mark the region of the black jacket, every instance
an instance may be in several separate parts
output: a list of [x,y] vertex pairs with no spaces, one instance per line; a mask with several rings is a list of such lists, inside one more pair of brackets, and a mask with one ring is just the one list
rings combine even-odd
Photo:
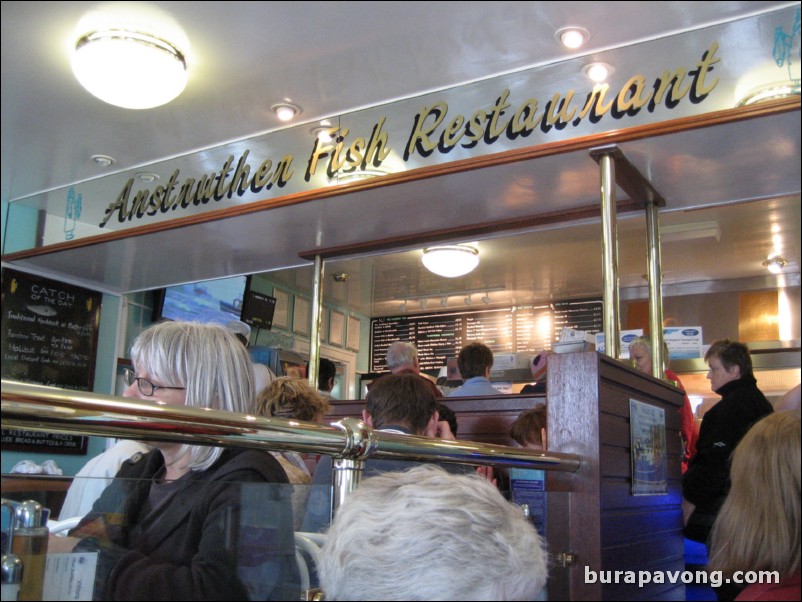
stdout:
[[773,412],[773,407],[756,385],[756,381],[751,375],[727,383],[715,392],[722,396],[721,400],[704,415],[697,444],[697,451],[682,479],[683,497],[694,504],[698,512],[711,515],[717,514],[729,490],[729,471],[730,457],[737,445],[752,425],[764,416]]
[[[179,481],[180,485],[163,509],[145,520],[152,480],[165,463],[159,449],[139,455],[124,463],[114,480],[97,501],[92,510],[69,535],[83,538],[75,551],[99,551],[94,599],[135,600],[210,600],[285,599],[298,593],[283,591],[285,580],[297,583],[289,492],[266,483],[288,483],[284,471],[270,454],[258,451],[225,449],[216,463],[206,471],[193,471]],[[272,581],[266,585],[261,577],[270,573]]]

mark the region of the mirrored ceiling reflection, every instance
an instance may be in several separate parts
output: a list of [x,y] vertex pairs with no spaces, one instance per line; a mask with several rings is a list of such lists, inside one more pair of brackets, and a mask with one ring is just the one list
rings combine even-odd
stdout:
[[[443,278],[430,273],[421,263],[422,249],[325,262],[324,304],[340,306],[365,316],[374,317],[462,309],[467,305],[499,308],[603,295],[600,222],[596,220],[527,232],[503,235],[478,241],[479,266],[469,274],[455,278]],[[793,196],[692,210],[660,212],[664,295],[671,295],[674,285],[684,285],[683,292],[709,290],[710,282],[727,281],[737,290],[739,280],[752,279],[743,286],[754,287],[758,280],[768,287],[799,284],[800,244],[800,196]],[[621,291],[630,290],[629,298],[645,298],[647,264],[645,216],[639,212],[618,215],[619,278]],[[269,272],[269,279],[304,293],[312,293],[312,266]],[[787,261],[780,274],[772,277],[763,264],[771,255],[780,255]],[[333,276],[347,273],[347,278],[336,282]]]

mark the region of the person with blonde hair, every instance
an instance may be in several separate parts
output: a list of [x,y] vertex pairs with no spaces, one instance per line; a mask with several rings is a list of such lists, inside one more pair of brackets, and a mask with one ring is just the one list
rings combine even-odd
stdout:
[[[124,462],[114,479],[69,537],[51,537],[51,552],[98,552],[94,599],[168,599],[248,599],[250,587],[269,588],[278,598],[287,595],[262,582],[256,584],[248,579],[246,565],[260,567],[276,564],[295,571],[294,548],[282,549],[280,529],[268,521],[277,519],[284,505],[276,488],[266,488],[266,483],[287,483],[286,475],[274,457],[260,450],[226,448],[170,442],[152,442],[154,449]],[[147,328],[135,340],[131,353],[132,367],[125,370],[125,397],[153,403],[154,408],[174,406],[249,413],[254,405],[251,362],[245,347],[221,325],[166,321]],[[258,555],[256,560],[244,558],[239,543],[260,527],[273,538],[262,547],[271,553]],[[261,524],[243,518],[251,515],[246,488],[259,485],[260,505],[273,504],[275,515]]]
[[[278,378],[268,385],[258,396],[256,406],[258,415],[306,421],[319,421],[330,409],[329,399],[313,388],[307,380],[295,377],[284,376]],[[271,452],[285,470],[292,485],[309,485],[311,481],[311,474],[302,456],[295,452]],[[294,504],[299,512],[295,519],[300,518],[306,500],[305,496]],[[308,489],[297,491],[305,491],[308,497]]]
[[295,377],[284,376],[276,379],[257,396],[257,413],[263,416],[272,417],[290,418],[305,421],[318,421],[329,411],[330,405],[329,400],[309,384],[308,380]]
[[731,489],[718,515],[711,534],[710,570],[722,571],[723,576],[731,578],[736,571],[775,571],[779,573],[780,583],[749,584],[735,600],[800,600],[800,544],[802,529],[801,491],[802,453],[800,442],[800,411],[770,414],[755,424],[742,439],[735,450],[730,471]]
[[406,471],[382,474],[364,479],[342,504],[327,534],[319,566],[321,585],[327,600],[535,600],[547,581],[546,555],[543,541],[519,507],[507,501],[491,483],[477,475],[456,475],[432,465],[420,465]]
[[[687,392],[684,397],[683,405],[680,409],[680,433],[683,445],[683,453],[681,461],[681,470],[683,474],[687,471],[690,460],[696,452],[696,442],[698,438],[693,412]],[[647,336],[639,336],[631,341],[629,347],[629,354],[637,370],[653,376],[651,348],[651,339]],[[677,374],[667,368],[663,371],[665,378],[675,382],[677,387],[685,393],[684,387]],[[667,344],[663,343],[664,361],[668,361],[669,356]]]

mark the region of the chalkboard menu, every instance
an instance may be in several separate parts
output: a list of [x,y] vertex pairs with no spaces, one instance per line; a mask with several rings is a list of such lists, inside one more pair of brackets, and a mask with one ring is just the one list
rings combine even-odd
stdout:
[[462,346],[471,341],[481,341],[491,349],[494,354],[519,352],[534,353],[551,348],[551,344],[558,339],[562,328],[567,327],[594,333],[603,330],[602,301],[598,299],[588,299],[558,302],[542,305],[520,306],[499,310],[479,310],[408,316],[377,318],[371,320],[371,372],[387,371],[385,357],[388,346],[396,340],[410,341],[417,346],[421,370],[437,370],[446,365],[447,358],[456,356]]
[[[4,268],[2,278],[2,376],[9,379],[82,391],[90,390],[93,382],[101,299],[100,293]],[[85,438],[66,435],[48,435],[23,431],[9,431],[3,430],[3,449],[81,454],[86,451]]]

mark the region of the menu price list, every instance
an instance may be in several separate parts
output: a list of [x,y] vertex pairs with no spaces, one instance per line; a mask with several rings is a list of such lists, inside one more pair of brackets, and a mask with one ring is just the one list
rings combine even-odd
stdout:
[[376,372],[386,371],[386,352],[390,344],[399,340],[412,342],[418,349],[421,370],[437,370],[446,364],[447,358],[456,356],[463,345],[473,341],[480,341],[489,347],[494,354],[519,352],[534,353],[551,348],[551,342],[558,340],[563,326],[594,333],[602,329],[602,303],[600,299],[567,301],[539,306],[522,306],[499,310],[477,310],[465,312],[377,318],[371,320],[371,371]]
[[[5,268],[2,275],[2,344],[0,350],[3,378],[82,391],[90,390],[92,386],[102,294],[89,290]],[[31,451],[46,449],[59,453],[86,453],[85,437],[65,436],[2,430],[4,449]]]

